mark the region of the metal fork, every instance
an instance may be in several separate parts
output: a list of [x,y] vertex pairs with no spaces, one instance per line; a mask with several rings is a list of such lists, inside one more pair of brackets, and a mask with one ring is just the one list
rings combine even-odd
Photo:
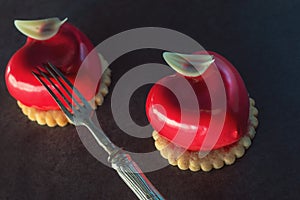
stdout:
[[[154,187],[134,161],[131,159],[130,155],[126,154],[122,149],[114,145],[100,128],[97,127],[92,121],[91,116],[93,115],[94,111],[89,103],[83,96],[72,84],[55,66],[50,63],[43,65],[43,70],[37,67],[37,72],[32,72],[33,74],[41,83],[45,87],[67,117],[75,126],[84,126],[88,128],[97,142],[108,154],[108,160],[111,164],[113,169],[115,169],[119,175],[139,199],[144,200],[148,199],[159,200],[164,199],[155,187]],[[47,85],[45,80],[47,80],[57,91],[61,98]],[[77,99],[71,94],[70,89],[73,89],[73,94],[77,96]],[[54,80],[61,86],[62,90],[54,83]],[[72,102],[68,99],[71,99],[76,104],[72,106]],[[80,101],[76,100],[80,99]]]

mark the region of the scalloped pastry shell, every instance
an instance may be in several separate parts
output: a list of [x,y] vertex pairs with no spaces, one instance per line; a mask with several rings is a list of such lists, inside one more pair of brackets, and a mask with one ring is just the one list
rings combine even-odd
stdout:
[[183,148],[175,145],[170,142],[166,139],[164,137],[160,136],[158,132],[154,130],[152,135],[155,142],[155,147],[159,150],[161,155],[166,159],[168,159],[169,164],[180,167],[178,169],[185,170],[189,169],[192,171],[197,171],[201,170],[207,172],[213,169],[219,169],[226,165],[230,165],[234,163],[236,159],[241,157],[245,154],[245,150],[251,146],[251,141],[254,137],[256,133],[255,129],[258,125],[258,121],[257,117],[259,112],[255,106],[255,101],[250,97],[250,115],[249,119],[250,121],[248,131],[239,141],[229,146],[223,147],[222,148],[210,151],[205,157],[201,157],[201,152],[190,151]]

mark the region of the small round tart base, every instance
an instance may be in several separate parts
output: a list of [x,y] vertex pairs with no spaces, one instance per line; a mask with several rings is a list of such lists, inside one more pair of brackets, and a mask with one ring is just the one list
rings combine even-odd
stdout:
[[[63,127],[70,123],[66,116],[65,115],[61,110],[40,110],[33,107],[29,107],[24,105],[19,101],[17,101],[18,106],[20,107],[24,115],[25,114],[31,121],[35,121],[39,124],[42,125],[46,125],[50,127],[54,127],[57,125],[61,127]],[[95,109],[99,106],[102,105],[104,98],[108,93],[108,88],[111,82],[111,71],[108,67],[104,72],[102,76],[102,77],[99,90],[95,97],[90,102],[91,106]]]
[[207,172],[213,169],[219,169],[226,165],[230,165],[234,163],[236,159],[241,157],[245,154],[245,150],[249,148],[251,144],[251,141],[254,137],[256,133],[255,129],[258,125],[258,121],[257,117],[259,112],[255,106],[255,101],[250,98],[250,115],[249,119],[250,121],[248,131],[239,141],[231,145],[210,151],[205,157],[201,156],[201,152],[190,151],[183,148],[175,145],[160,135],[157,131],[153,130],[153,137],[155,141],[155,147],[159,150],[161,155],[166,159],[168,159],[169,164],[175,166],[177,165],[181,170],[185,170],[189,169],[192,171],[197,171],[201,170]]

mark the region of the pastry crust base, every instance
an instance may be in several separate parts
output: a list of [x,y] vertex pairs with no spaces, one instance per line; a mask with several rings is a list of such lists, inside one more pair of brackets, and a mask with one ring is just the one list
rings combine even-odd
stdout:
[[[23,105],[20,101],[17,101],[18,106],[20,107],[24,115],[25,114],[31,121],[35,121],[39,124],[42,125],[46,125],[50,127],[53,127],[57,125],[61,127],[65,126],[70,122],[61,110],[46,110],[48,111],[41,110]],[[104,98],[104,96],[106,96],[108,92],[108,86],[110,85],[111,81],[111,71],[108,67],[104,72],[102,76],[102,77],[99,90],[95,97],[90,102],[93,108],[96,109],[96,107],[102,105]]]
[[219,169],[226,165],[230,165],[234,163],[236,159],[242,157],[247,149],[251,146],[251,141],[254,137],[256,133],[255,129],[258,125],[258,121],[257,117],[259,112],[255,106],[255,101],[250,98],[250,121],[248,131],[239,141],[231,145],[214,150],[210,151],[205,157],[201,157],[201,152],[190,151],[183,148],[175,145],[160,135],[157,131],[153,130],[153,137],[155,141],[155,147],[159,150],[161,155],[166,159],[168,159],[169,164],[175,166],[177,165],[181,170],[185,170],[189,169],[192,171],[197,171],[201,170],[207,172],[213,169]]

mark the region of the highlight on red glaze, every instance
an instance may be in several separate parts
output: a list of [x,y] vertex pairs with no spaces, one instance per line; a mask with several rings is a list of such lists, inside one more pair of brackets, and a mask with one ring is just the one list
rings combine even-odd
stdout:
[[[157,82],[151,89],[148,95],[146,103],[146,113],[149,120],[154,129],[158,131],[160,135],[180,146],[184,147],[192,151],[206,150],[202,145],[208,129],[212,115],[210,95],[206,84],[203,79],[203,76],[213,79],[215,75],[212,67],[208,67],[208,69],[201,75],[197,77],[185,77],[178,73],[165,77]],[[240,75],[231,63],[226,59],[220,55],[214,52],[197,52],[194,54],[209,54],[214,56],[215,61],[214,63],[221,75],[225,88],[227,104],[227,109],[213,112],[222,112],[226,116],[223,128],[219,138],[213,148],[216,149],[229,145],[237,141],[247,132],[249,116],[249,97],[244,83]],[[195,112],[188,104],[180,108],[179,103],[174,93],[162,85],[174,85],[179,88],[182,86],[179,83],[182,78],[186,79],[191,85],[193,89],[192,93],[185,90],[185,101],[188,101],[195,93],[199,104],[199,112]],[[186,133],[185,137],[181,136],[179,141],[174,139],[179,129]],[[217,94],[221,86],[216,84],[212,88]],[[195,134],[190,142],[190,134],[194,131]],[[200,113],[200,117],[195,115],[195,113]],[[188,120],[182,123],[183,118]],[[187,112],[181,113],[181,109]],[[195,124],[195,118],[199,119]],[[196,133],[194,130],[196,127]]]
[[50,110],[59,109],[56,103],[37,79],[32,75],[32,71],[43,64],[49,62],[58,67],[72,83],[76,78],[76,82],[82,82],[82,84],[75,84],[87,99],[92,99],[95,95],[95,91],[88,90],[90,85],[94,85],[96,81],[98,81],[101,74],[101,64],[97,55],[93,56],[92,66],[88,66],[86,72],[87,72],[86,76],[76,77],[77,72],[83,61],[92,50],[94,47],[90,41],[79,29],[68,23],[65,23],[60,26],[58,33],[49,39],[45,40],[39,40],[28,37],[26,42],[11,58],[7,66],[5,76],[6,83],[9,93],[23,104],[27,106],[31,106],[43,110]]

